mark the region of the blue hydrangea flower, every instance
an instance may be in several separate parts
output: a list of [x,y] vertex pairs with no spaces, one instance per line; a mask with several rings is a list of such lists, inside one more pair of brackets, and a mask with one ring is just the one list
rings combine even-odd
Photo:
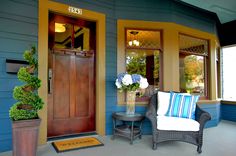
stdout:
[[148,84],[147,79],[142,77],[140,74],[133,74],[131,75],[126,72],[127,73],[122,73],[118,74],[115,84],[117,88],[121,91],[135,91],[140,88],[143,89],[147,88]]
[[127,74],[125,73],[121,73],[119,74],[118,74],[117,78],[119,83],[123,83],[122,82],[123,77]]
[[132,74],[132,79],[133,83],[139,83],[141,79],[141,75],[137,74]]

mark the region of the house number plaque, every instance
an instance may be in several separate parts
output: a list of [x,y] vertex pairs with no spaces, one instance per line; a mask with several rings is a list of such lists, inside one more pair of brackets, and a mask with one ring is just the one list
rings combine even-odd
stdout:
[[68,8],[69,13],[70,12],[76,14],[82,15],[82,9],[77,8],[70,6]]

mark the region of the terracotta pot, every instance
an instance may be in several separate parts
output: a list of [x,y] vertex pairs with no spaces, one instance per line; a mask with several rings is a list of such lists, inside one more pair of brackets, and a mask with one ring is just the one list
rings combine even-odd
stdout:
[[12,129],[13,137],[12,135],[13,141],[13,156],[36,156],[38,139],[38,135],[39,127],[41,120],[42,119],[34,119],[30,120],[25,120],[17,121],[13,121],[12,125]]

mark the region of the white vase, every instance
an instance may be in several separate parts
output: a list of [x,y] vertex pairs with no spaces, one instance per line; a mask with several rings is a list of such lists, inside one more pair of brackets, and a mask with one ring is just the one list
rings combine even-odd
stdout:
[[126,94],[126,114],[131,115],[135,114],[135,104],[136,92],[134,91],[127,91]]

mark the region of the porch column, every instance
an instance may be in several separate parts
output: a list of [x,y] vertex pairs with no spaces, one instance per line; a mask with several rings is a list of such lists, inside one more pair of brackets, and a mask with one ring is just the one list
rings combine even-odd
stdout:
[[169,91],[171,90],[175,91],[179,91],[179,55],[178,30],[174,28],[176,27],[171,26],[167,26],[163,34],[163,88],[165,91]]

